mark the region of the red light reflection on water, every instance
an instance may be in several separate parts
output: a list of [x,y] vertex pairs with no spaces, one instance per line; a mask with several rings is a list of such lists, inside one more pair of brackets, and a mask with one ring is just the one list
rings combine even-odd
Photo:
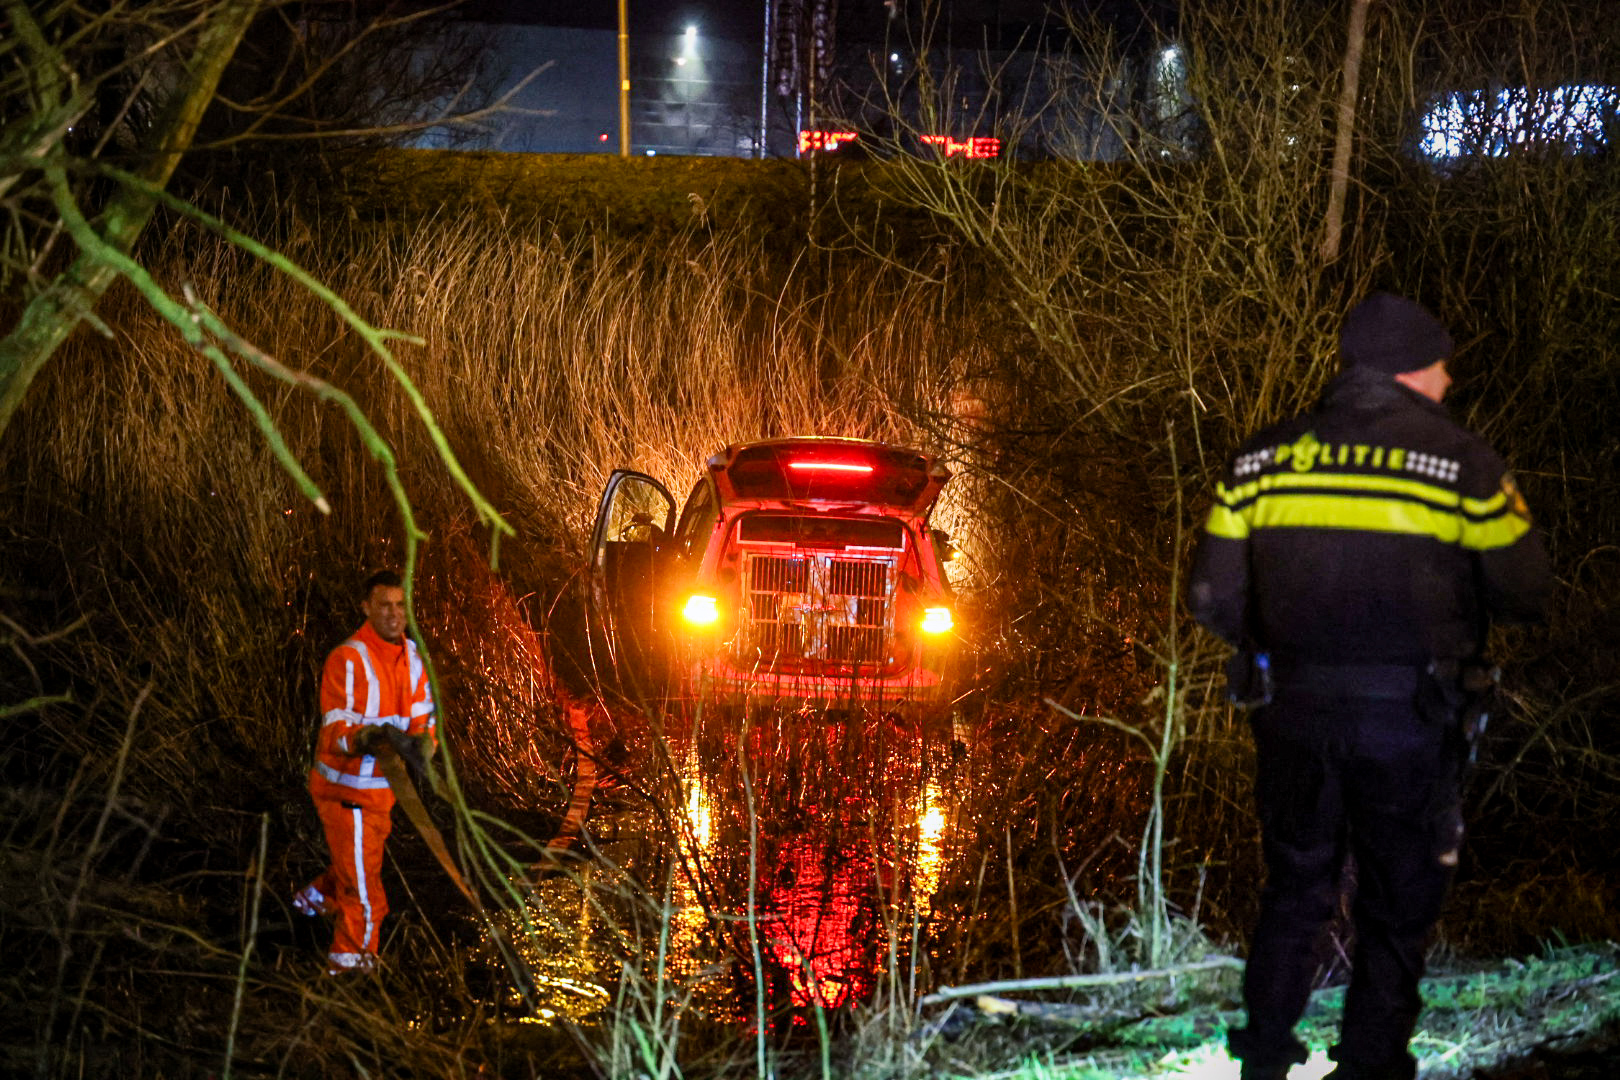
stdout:
[[[849,1008],[863,1003],[875,990],[884,967],[884,923],[915,904],[925,915],[938,881],[944,822],[940,787],[924,774],[925,738],[920,726],[871,715],[842,717],[808,711],[766,719],[749,726],[741,755],[734,748],[736,735],[728,732],[712,761],[725,763],[719,773],[696,768],[690,775],[705,787],[704,797],[688,802],[717,812],[692,815],[692,835],[705,837],[700,854],[718,869],[744,870],[750,832],[758,836],[757,886],[759,942],[767,978],[795,1026],[807,1024],[809,1008]],[[734,763],[747,759],[758,822],[751,828]]]
[[814,1005],[831,1008],[863,1000],[875,986],[877,967],[872,952],[871,930],[876,919],[877,862],[869,844],[852,844],[836,849],[815,836],[789,838],[778,850],[776,873],[765,899],[770,916],[764,927],[766,949],[788,975],[792,1004],[802,1008]]

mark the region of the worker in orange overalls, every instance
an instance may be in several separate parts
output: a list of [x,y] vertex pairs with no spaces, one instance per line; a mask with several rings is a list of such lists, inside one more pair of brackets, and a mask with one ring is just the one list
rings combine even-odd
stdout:
[[332,859],[330,867],[294,897],[294,908],[306,915],[331,914],[336,920],[328,961],[329,974],[371,969],[376,965],[380,927],[388,908],[380,874],[395,796],[376,756],[391,744],[401,755],[424,762],[435,747],[434,703],[425,667],[414,642],[406,636],[406,614],[401,577],[392,571],[380,571],[365,581],[361,609],[367,621],[356,633],[327,656],[321,684],[322,725],[308,785],[324,827]]

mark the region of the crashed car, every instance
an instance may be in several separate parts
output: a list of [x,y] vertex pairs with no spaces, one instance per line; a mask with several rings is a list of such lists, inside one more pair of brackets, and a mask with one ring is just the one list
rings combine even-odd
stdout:
[[590,606],[615,670],[623,681],[644,689],[663,675],[684,694],[720,705],[890,709],[944,701],[955,633],[951,594],[944,565],[952,550],[947,535],[929,527],[930,514],[951,473],[935,458],[918,450],[849,438],[802,437],[732,445],[711,458],[677,516],[675,500],[656,478],[630,470],[614,471],[602,496],[591,545]]

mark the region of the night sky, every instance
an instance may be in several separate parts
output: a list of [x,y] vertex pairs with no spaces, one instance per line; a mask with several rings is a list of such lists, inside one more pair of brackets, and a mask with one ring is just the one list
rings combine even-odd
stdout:
[[[677,34],[693,23],[710,35],[756,41],[762,33],[764,0],[629,0],[629,12],[632,34]],[[990,47],[1010,47],[1033,30],[1052,24],[1051,5],[1047,0],[940,0],[940,16],[950,24],[953,35],[978,40],[988,35]],[[588,4],[572,0],[470,0],[463,10],[467,19],[496,23],[544,25],[593,29],[614,29],[618,25],[616,0],[594,0]],[[881,41],[895,5],[903,18],[921,19],[924,7],[920,0],[841,0],[836,6],[841,37]],[[1095,0],[1074,7],[1102,17],[1124,34],[1172,24],[1175,5],[1167,0]],[[781,12],[791,0],[777,0]]]

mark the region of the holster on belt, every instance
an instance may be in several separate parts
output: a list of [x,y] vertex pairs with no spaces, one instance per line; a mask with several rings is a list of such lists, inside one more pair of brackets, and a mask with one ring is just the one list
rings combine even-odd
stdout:
[[1270,704],[1273,694],[1273,684],[1269,654],[1251,646],[1245,646],[1235,651],[1226,663],[1227,691],[1228,699],[1239,708],[1255,708]]
[[1484,731],[1496,704],[1501,670],[1482,658],[1438,659],[1428,665],[1418,698],[1419,708],[1426,719],[1450,729],[1465,750],[1470,763],[1475,755],[1477,741]]

